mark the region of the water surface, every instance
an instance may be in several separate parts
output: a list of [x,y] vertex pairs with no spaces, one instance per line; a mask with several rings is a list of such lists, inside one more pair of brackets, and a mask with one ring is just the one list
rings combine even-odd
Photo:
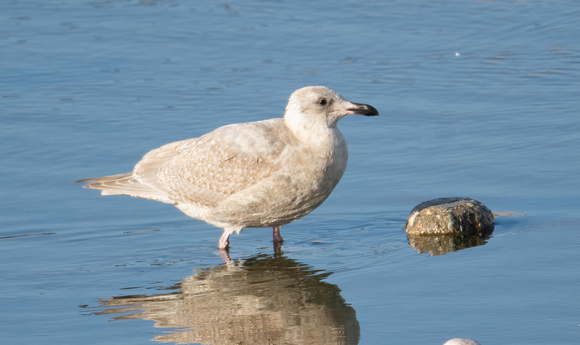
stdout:
[[[453,337],[468,337],[485,344],[578,344],[579,229],[580,123],[580,30],[577,24],[580,10],[574,1],[386,1],[198,3],[179,1],[9,1],[3,2],[0,20],[1,181],[3,186],[0,201],[0,306],[0,332],[5,343],[104,344],[144,344],[152,340],[187,343],[267,343],[263,335],[279,343],[440,344]],[[290,92],[305,85],[328,85],[352,101],[373,104],[381,113],[381,118],[348,117],[339,124],[349,143],[350,157],[348,171],[329,199],[312,214],[281,229],[286,242],[280,257],[274,257],[269,229],[248,229],[232,239],[232,265],[225,265],[215,247],[221,231],[184,215],[170,205],[126,197],[103,197],[69,182],[79,179],[129,171],[145,152],[169,142],[198,136],[222,125],[281,116]],[[525,214],[498,217],[494,233],[484,244],[441,255],[430,255],[411,248],[402,229],[409,211],[422,201],[445,196],[471,196],[495,211],[513,211]],[[216,319],[209,323],[198,313],[188,316],[192,310],[210,310],[216,307]]]

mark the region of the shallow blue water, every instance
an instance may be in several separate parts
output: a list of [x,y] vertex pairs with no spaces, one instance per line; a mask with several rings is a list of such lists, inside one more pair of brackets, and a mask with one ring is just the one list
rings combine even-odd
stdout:
[[[0,128],[2,197],[0,201],[0,333],[5,343],[104,344],[142,344],[167,333],[184,343],[194,341],[219,344],[247,341],[255,333],[249,325],[238,339],[212,338],[201,331],[186,333],[181,327],[203,328],[203,323],[168,317],[192,306],[156,305],[157,317],[138,313],[129,307],[148,302],[117,298],[130,309],[115,312],[109,298],[138,295],[150,301],[173,291],[184,301],[201,297],[187,292],[190,280],[211,287],[217,280],[253,319],[293,320],[292,326],[279,320],[273,330],[296,336],[285,343],[319,343],[324,334],[296,326],[296,319],[315,324],[330,335],[346,323],[359,344],[440,344],[453,337],[469,337],[485,344],[576,344],[580,343],[578,309],[580,221],[580,44],[579,9],[575,1],[389,1],[198,3],[179,1],[8,1],[0,7]],[[171,141],[196,137],[222,125],[281,116],[289,93],[305,85],[328,85],[352,101],[373,104],[382,114],[377,118],[348,117],[339,124],[349,143],[350,157],[348,171],[329,199],[312,214],[283,228],[283,257],[274,260],[269,229],[248,229],[232,239],[232,260],[259,264],[227,271],[215,246],[221,230],[187,217],[169,205],[126,197],[103,197],[69,182],[77,179],[126,172],[148,151]],[[443,196],[467,196],[479,200],[495,211],[511,211],[526,214],[499,217],[492,237],[484,245],[437,256],[417,253],[409,244],[402,228],[411,209],[420,202]],[[262,279],[245,287],[239,281],[259,278],[252,271],[306,282],[274,290],[277,279]],[[318,296],[316,291],[326,291],[326,297],[285,305],[283,294]],[[214,287],[198,305],[215,304],[225,293]],[[230,287],[213,276],[230,278]],[[258,295],[252,289],[275,292]]]

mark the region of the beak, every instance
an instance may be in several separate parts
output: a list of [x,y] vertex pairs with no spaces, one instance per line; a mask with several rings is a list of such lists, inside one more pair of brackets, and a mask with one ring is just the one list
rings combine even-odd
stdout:
[[356,114],[368,116],[377,116],[380,114],[379,113],[376,108],[370,105],[357,103],[351,103],[352,106],[346,109],[348,115],[349,114]]

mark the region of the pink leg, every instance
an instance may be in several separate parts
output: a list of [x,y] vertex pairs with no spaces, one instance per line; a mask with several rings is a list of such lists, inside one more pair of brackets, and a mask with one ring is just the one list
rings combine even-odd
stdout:
[[283,239],[280,233],[280,226],[276,227],[273,227],[273,236],[274,252],[277,257],[281,255],[281,249],[283,241]]
[[224,231],[224,232],[220,238],[219,240],[218,247],[220,249],[227,249],[229,246],[229,237],[231,233],[229,231],[225,230]]
[[281,226],[277,226],[275,227],[273,227],[273,242],[276,244],[281,244],[283,243],[283,239],[280,233]]
[[225,263],[230,263],[231,261],[229,254],[229,249],[225,248],[227,249],[219,249],[220,253],[220,254],[222,258]]

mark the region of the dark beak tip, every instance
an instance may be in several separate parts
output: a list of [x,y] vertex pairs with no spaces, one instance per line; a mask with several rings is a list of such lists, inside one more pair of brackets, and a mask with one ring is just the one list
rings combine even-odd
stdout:
[[379,113],[377,109],[372,106],[368,105],[367,104],[368,109],[366,113],[362,115],[371,116],[379,116]]
[[357,105],[357,108],[351,109],[348,110],[353,111],[353,113],[362,115],[367,116],[379,116],[379,114],[378,110],[374,107],[370,105],[367,104],[353,103]]

